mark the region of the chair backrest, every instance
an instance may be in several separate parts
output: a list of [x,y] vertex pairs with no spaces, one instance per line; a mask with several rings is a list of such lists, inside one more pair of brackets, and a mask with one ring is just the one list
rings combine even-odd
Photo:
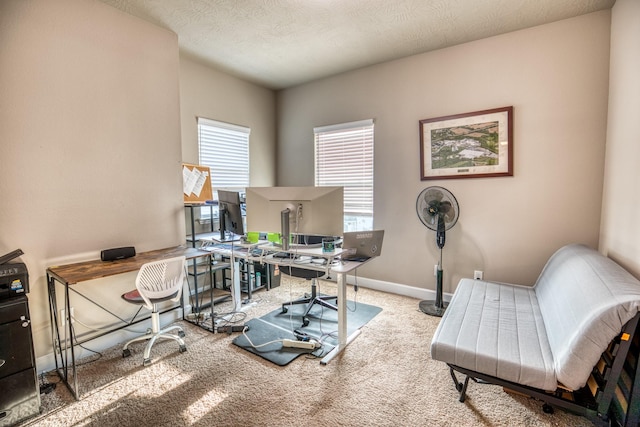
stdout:
[[307,280],[328,278],[327,270],[317,270],[305,268],[279,265],[279,269],[280,273],[287,275],[291,277],[300,278]]
[[601,355],[615,336],[621,332],[623,325],[633,318],[640,310],[640,282],[612,260],[595,250],[582,245],[572,244],[560,249],[549,259],[534,287],[545,326],[547,336],[553,355],[558,381],[575,390],[583,386]]
[[145,302],[145,306],[149,309],[153,309],[153,304],[159,302],[169,300],[174,301],[178,301],[181,296],[185,275],[185,256],[180,256],[147,263],[141,266],[136,279],[136,288]]

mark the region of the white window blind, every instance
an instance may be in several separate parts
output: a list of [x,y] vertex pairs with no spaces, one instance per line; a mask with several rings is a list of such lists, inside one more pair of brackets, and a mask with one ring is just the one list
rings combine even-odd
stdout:
[[374,161],[374,124],[372,119],[314,128],[315,140],[315,186],[344,186],[344,194],[345,226],[346,231],[373,229],[373,183]]
[[203,166],[208,166],[211,171],[211,182],[214,190],[221,189],[233,191],[244,191],[249,185],[249,144],[250,128],[235,125],[203,118],[198,118],[199,163]]

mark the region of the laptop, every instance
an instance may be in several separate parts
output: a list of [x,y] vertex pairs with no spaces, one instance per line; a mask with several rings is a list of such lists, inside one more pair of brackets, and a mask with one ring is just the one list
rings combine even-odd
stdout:
[[384,230],[375,230],[371,231],[344,232],[342,246],[343,252],[341,256],[342,260],[363,261],[373,257],[379,256],[381,252],[384,234]]

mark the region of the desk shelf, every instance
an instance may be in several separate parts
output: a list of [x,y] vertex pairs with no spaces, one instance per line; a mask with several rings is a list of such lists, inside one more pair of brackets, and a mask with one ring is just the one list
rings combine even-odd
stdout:
[[[192,312],[197,313],[210,306],[211,302],[203,302],[204,297],[209,294],[208,289],[217,285],[217,272],[229,268],[229,264],[217,262],[212,259],[211,266],[195,259],[190,264],[188,271],[189,287],[191,300],[195,299],[195,304],[191,306]],[[203,239],[209,239],[218,236],[219,232],[215,231],[214,210],[215,205],[207,204],[185,204],[185,212],[187,219],[187,232],[186,239],[187,245],[193,248],[197,248]],[[196,229],[196,209],[209,208],[210,220],[209,228],[198,233]],[[228,299],[228,295],[227,296],[214,297],[214,303]],[[211,278],[207,280],[206,275],[211,273]]]
[[[209,273],[209,266],[205,263],[199,263],[197,264],[188,266],[188,270],[189,274],[194,275],[201,275]],[[227,262],[214,261],[211,266],[212,273],[213,272],[229,268],[230,264]]]
[[[275,269],[273,265],[267,264],[262,264],[251,260],[239,259],[240,272],[240,289],[242,293],[247,295],[248,299],[252,299],[252,293],[261,289],[271,289],[280,285],[280,276],[275,274]],[[231,269],[224,270],[223,281],[223,289],[231,290],[232,282]],[[222,256],[223,260],[229,262],[229,258]]]
[[[198,242],[203,238],[215,235],[215,222],[213,216],[213,211],[214,205],[192,204],[185,204],[187,218],[188,216],[186,242],[192,247],[196,247]],[[196,231],[196,209],[200,209],[202,208],[209,208],[210,220],[210,224],[207,230],[204,230],[200,232]]]
[[[231,296],[230,290],[224,289],[224,271],[230,268],[229,262],[222,262],[217,260],[213,260],[210,267],[207,263],[192,264],[188,268],[189,275],[197,279],[200,276],[211,273],[211,280],[207,281],[205,275],[198,286],[198,281],[194,279],[194,287],[189,286],[189,294],[192,313],[197,313],[211,306],[211,289],[214,293],[213,302],[215,304],[228,300]],[[217,272],[222,272],[220,287],[218,287]]]

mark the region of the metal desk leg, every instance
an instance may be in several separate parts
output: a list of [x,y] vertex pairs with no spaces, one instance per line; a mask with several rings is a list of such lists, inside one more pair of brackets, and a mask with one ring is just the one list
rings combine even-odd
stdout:
[[58,316],[56,295],[55,286],[55,280],[47,273],[47,287],[48,293],[50,314],[51,336],[56,371],[60,376],[60,365],[62,361],[61,357],[59,365],[60,338],[60,332],[58,326]]
[[[74,385],[71,391],[75,398],[79,401],[79,394],[77,376],[77,368],[75,358],[75,350],[74,345],[75,339],[73,326],[71,320],[71,306],[69,292],[69,286],[65,284],[65,325],[67,328],[65,332],[65,354],[66,356],[69,349],[67,346],[66,337],[68,331],[69,342],[68,346],[70,347],[73,381]],[[68,373],[68,366],[67,371]]]
[[242,299],[240,277],[240,265],[239,261],[233,255],[230,259],[231,263],[232,281],[232,297],[234,309],[236,312],[240,312],[242,308]]
[[339,273],[337,277],[338,297],[338,343],[334,349],[327,354],[320,362],[323,366],[328,363],[336,356],[342,352],[360,333],[360,329],[356,330],[352,335],[347,337],[347,304],[346,285],[347,273]]
[[245,262],[247,274],[247,297],[250,302],[252,299],[252,295],[253,289],[251,288],[256,286],[255,277],[255,271],[253,262],[246,260]]
[[[74,341],[74,331],[71,323],[70,312],[70,307],[69,286],[64,283],[64,303],[65,315],[63,319],[65,323],[64,330],[64,338],[60,336],[57,300],[56,293],[56,280],[48,275],[47,279],[48,283],[48,288],[51,326],[52,330],[52,340],[56,370],[57,374],[65,384],[75,399],[79,400],[78,384],[77,377],[77,367],[75,362]],[[73,377],[73,385],[70,384],[69,375],[70,370]]]

